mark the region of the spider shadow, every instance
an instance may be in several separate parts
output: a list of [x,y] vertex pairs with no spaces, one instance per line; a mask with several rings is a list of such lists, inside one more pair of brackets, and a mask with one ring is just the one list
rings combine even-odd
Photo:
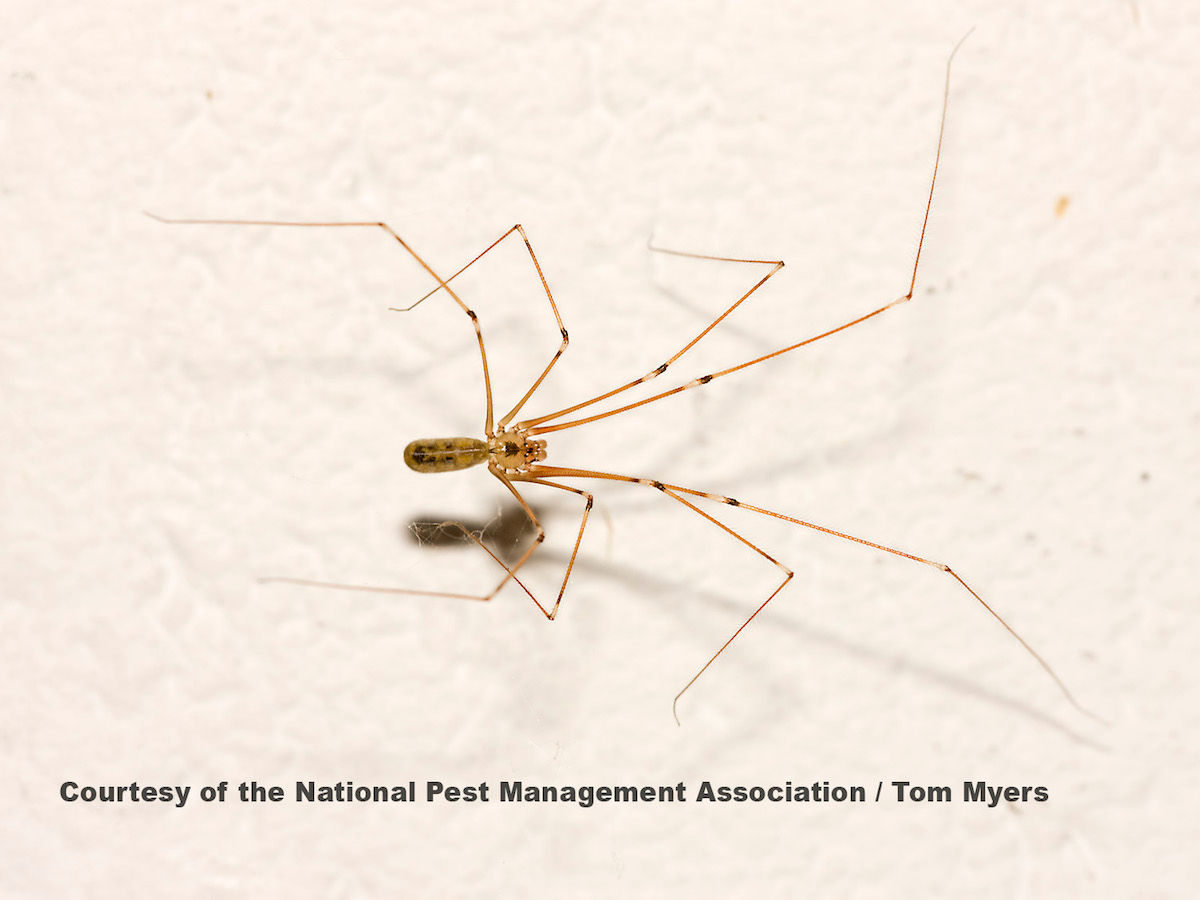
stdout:
[[[424,548],[467,547],[474,544],[473,535],[507,565],[515,563],[538,534],[532,522],[520,505],[511,501],[502,505],[498,513],[487,521],[481,521],[459,517],[444,518],[431,514],[417,514],[400,529],[407,541]],[[544,511],[541,507],[529,504],[535,515],[542,519]]]

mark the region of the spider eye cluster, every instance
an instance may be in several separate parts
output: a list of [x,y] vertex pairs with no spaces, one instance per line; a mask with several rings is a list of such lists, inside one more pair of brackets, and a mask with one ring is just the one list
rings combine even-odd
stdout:
[[489,453],[495,465],[508,472],[527,471],[531,464],[546,459],[546,440],[530,440],[524,432],[518,429],[514,429],[497,434],[489,443]]

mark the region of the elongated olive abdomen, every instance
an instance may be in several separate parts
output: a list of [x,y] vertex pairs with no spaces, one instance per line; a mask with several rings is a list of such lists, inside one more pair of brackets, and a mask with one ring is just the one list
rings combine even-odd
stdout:
[[408,444],[404,452],[404,461],[412,470],[423,473],[437,473],[453,471],[471,467],[486,461],[488,457],[487,444],[481,440],[463,437],[419,439]]

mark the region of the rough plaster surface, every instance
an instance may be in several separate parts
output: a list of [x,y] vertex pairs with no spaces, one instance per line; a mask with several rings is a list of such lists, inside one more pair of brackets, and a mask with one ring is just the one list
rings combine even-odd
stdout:
[[[3,222],[0,673],[0,891],[7,896],[773,896],[1192,896],[1197,793],[1196,604],[1200,195],[1195,12],[1180,3],[364,3],[10,3],[0,11],[0,216]],[[405,536],[413,518],[493,519],[506,495],[484,472],[420,477],[400,462],[411,437],[479,431],[483,396],[469,322],[440,296],[403,315],[386,311],[428,291],[428,278],[379,231],[161,226],[140,214],[388,221],[446,275],[519,220],[528,228],[573,340],[530,412],[552,410],[652,369],[762,274],[761,269],[654,257],[644,244],[786,260],[789,266],[660,382],[667,387],[847,321],[905,291],[930,168],[946,53],[974,25],[955,69],[943,167],[915,301],[824,343],[607,423],[551,437],[552,460],[667,479],[734,496],[953,564],[1052,664],[1103,726],[1072,709],[1035,662],[943,573],[744,512],[711,509],[797,572],[791,585],[684,698],[676,728],[670,698],[778,581],[779,571],[680,505],[649,490],[603,484],[559,622],[547,624],[517,588],[486,604],[257,584],[263,574],[464,591],[492,585],[496,566],[468,548],[418,549]],[[1048,803],[807,805],[201,804],[202,784],[258,782],[645,784],[919,783],[1045,785]],[[499,405],[512,403],[554,350],[557,330],[519,245],[501,246],[462,283],[488,335]],[[552,596],[578,520],[577,497],[529,488],[552,536],[528,584]],[[193,785],[187,807],[62,803],[64,781]]]

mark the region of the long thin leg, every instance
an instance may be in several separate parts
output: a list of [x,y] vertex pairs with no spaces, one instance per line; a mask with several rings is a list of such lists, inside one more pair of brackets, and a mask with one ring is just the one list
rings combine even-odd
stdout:
[[593,495],[587,491],[525,475],[510,477],[494,466],[489,470],[509,489],[527,514],[539,534],[518,560],[508,571],[507,575],[496,587],[488,597],[494,596],[507,582],[509,578],[516,579],[516,571],[529,559],[536,548],[541,545],[545,538],[545,532],[538,519],[517,489],[513,481],[520,481],[533,484],[539,484],[574,493],[584,497],[586,501],[575,543],[562,580],[555,602],[549,611],[522,583],[523,588],[546,618],[551,621],[555,619],[574,565],[582,538],[594,500]]
[[[1094,716],[1080,705],[1055,671],[977,592],[948,565],[784,514],[741,502],[733,498],[649,479],[581,469],[536,465],[532,467],[533,475],[543,479],[568,477],[601,479],[641,484],[652,487],[669,494],[675,492],[703,498],[728,505],[738,507],[856,543],[938,569],[948,574],[964,588],[1030,655],[1054,681],[1069,702],[1085,715]],[[778,588],[743,624],[684,688],[677,697],[681,696],[778,592]],[[748,542],[730,529],[725,529],[744,542]],[[675,497],[686,505],[693,506],[681,497]],[[712,519],[700,510],[695,510],[703,516]]]
[[[411,595],[485,601],[491,598],[486,596],[456,593],[361,585],[296,578],[288,576],[265,576],[257,578],[259,584],[284,583],[305,586],[374,593],[402,594]],[[442,523],[442,525],[459,525],[462,523]],[[464,534],[472,533],[463,526]]]
[[493,597],[511,579],[516,580],[542,613],[549,619],[553,619],[552,615],[524,584],[517,578],[516,573],[528,560],[536,549],[545,541],[546,533],[536,515],[507,475],[494,465],[489,465],[489,471],[511,492],[530,520],[537,532],[535,539],[511,568],[505,564],[506,575],[488,596]]
[[562,336],[562,342],[550,361],[516,405],[497,422],[497,429],[503,431],[519,411],[536,391],[567,348],[569,340],[567,331],[540,264],[522,225],[516,224],[493,242],[465,265],[445,279],[444,283],[435,288],[407,307],[399,308],[390,308],[396,311],[409,311],[457,278],[489,252],[514,233],[520,233],[548,300]]
[[561,586],[551,611],[547,614],[547,618],[551,620],[555,619],[564,595],[566,587],[572,572],[582,539],[594,501],[593,495],[589,492],[576,488],[554,482],[533,478],[522,478],[521,480],[567,491],[583,496],[586,500],[576,540],[562,580]]
[[[777,272],[785,266],[783,260],[746,259],[705,255],[665,249],[650,245],[651,250],[672,255],[718,261],[765,265],[772,266],[771,270],[712,321],[697,335],[663,363],[641,377],[584,401],[535,418],[524,420],[517,425],[521,428],[529,428],[589,406],[624,392],[638,385],[657,378],[723,321],[746,300],[757,291]],[[531,428],[530,433],[534,434],[558,429],[550,426],[549,428]]]
[[541,267],[529,240],[520,224],[513,226],[521,235],[556,319],[562,337],[560,345],[542,372],[515,405],[499,421],[499,430],[504,430],[539,387],[565,351],[569,343],[568,334]]
[[783,580],[726,641],[676,695],[672,705],[672,712],[677,724],[681,724],[677,712],[678,703],[683,694],[690,688],[716,659],[767,605],[793,578],[794,572],[737,532],[666,486],[662,487],[663,492],[711,522],[753,550],[784,571],[785,575]]
[[474,329],[480,353],[486,397],[485,434],[489,437],[493,435],[493,402],[489,369],[480,325],[476,314],[425,261],[422,257],[387,224],[379,221],[352,222],[348,221],[310,222],[275,220],[202,219],[196,218],[176,219],[166,218],[146,211],[150,218],[166,224],[200,224],[296,227],[373,227],[380,228],[398,242],[413,258],[423,268],[438,282],[440,288],[444,288],[470,319]]
[[[969,31],[954,48],[947,60],[942,109],[939,127],[932,175],[918,243],[907,293],[888,304],[822,333],[743,363],[706,375],[680,386],[639,401],[597,414],[555,424],[543,424],[619,393],[635,385],[648,380],[665,370],[665,366],[650,375],[589,400],[520,424],[531,426],[528,431],[531,436],[564,430],[600,420],[702,385],[716,379],[780,356],[848,329],[912,299],[923,245],[929,220],[943,142],[949,95],[951,66],[954,56],[971,32]],[[700,336],[705,334],[746,298],[747,294],[715,321]],[[688,254],[671,251],[683,256],[701,256],[698,254]],[[762,285],[761,281],[750,293]]]

